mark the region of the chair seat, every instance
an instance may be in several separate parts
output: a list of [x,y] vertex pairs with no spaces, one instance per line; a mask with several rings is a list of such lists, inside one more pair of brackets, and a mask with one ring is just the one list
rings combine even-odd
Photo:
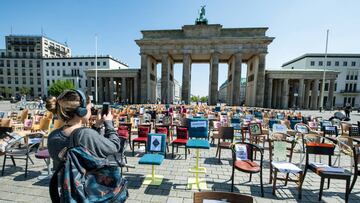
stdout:
[[230,148],[232,144],[231,142],[220,142],[219,147],[224,148]]
[[210,145],[208,141],[208,140],[193,139],[189,139],[187,142],[186,147],[189,148],[193,148],[206,149],[210,149]]
[[290,173],[297,173],[302,172],[302,169],[301,169],[294,164],[293,163],[285,162],[273,162],[271,163],[274,168],[281,172]]
[[260,171],[260,166],[255,162],[248,160],[239,160],[235,161],[235,168],[241,171],[251,173],[256,173]]
[[36,153],[35,156],[37,158],[41,159],[45,159],[50,158],[49,152],[48,149],[44,149],[46,150],[41,150]]
[[182,139],[178,138],[174,140],[173,139],[172,144],[177,144],[180,145],[178,144],[185,145],[186,145],[188,140],[189,139]]
[[162,161],[163,163],[164,156],[160,154],[146,154],[139,160],[139,164],[156,165],[161,165]]
[[344,172],[340,173],[336,172],[332,172],[320,170],[310,164],[308,165],[310,170],[311,170],[318,175],[322,177],[326,177],[324,178],[330,177],[336,179],[347,179],[351,177],[352,175],[349,171],[345,170]]
[[147,142],[147,139],[149,138],[145,137],[139,137],[134,139],[133,138],[133,142]]

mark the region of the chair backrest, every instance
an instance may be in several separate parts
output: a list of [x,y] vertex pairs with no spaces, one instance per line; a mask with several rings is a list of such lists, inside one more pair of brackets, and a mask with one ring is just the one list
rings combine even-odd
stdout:
[[315,121],[312,121],[308,122],[309,127],[313,130],[317,130],[318,129],[318,125]]
[[150,132],[150,127],[146,126],[139,126],[138,129],[138,137],[148,137],[148,135]]
[[302,120],[298,120],[292,119],[290,121],[290,128],[294,130],[295,129],[295,125],[302,122]]
[[287,133],[288,128],[287,127],[285,124],[274,124],[272,128],[272,133]]
[[311,142],[306,144],[306,154],[324,155],[330,155],[328,156],[334,155],[335,147],[335,145],[334,144],[324,143],[317,143]]
[[254,112],[254,117],[257,118],[262,119],[263,117],[262,113],[258,111]]
[[285,116],[283,113],[278,113],[276,117],[277,119],[282,120],[286,117]]
[[0,126],[3,127],[11,127],[11,119],[9,118],[5,118],[1,119],[1,125]]
[[27,150],[29,153],[35,153],[39,149],[40,145],[43,141],[44,135],[41,133],[36,133],[28,135],[27,136],[28,139]]
[[206,202],[203,200],[216,200],[220,201],[222,200],[226,200],[226,202],[235,202],[248,203],[252,203],[254,202],[253,197],[235,193],[223,192],[216,192],[210,191],[212,192],[195,192],[194,195],[193,202],[196,203],[201,203]]
[[273,133],[269,141],[269,149],[270,161],[283,162],[291,162],[293,153],[293,150],[296,144],[295,139],[289,135],[284,133]]
[[148,140],[147,149],[147,153],[154,153],[165,154],[166,148],[166,134],[163,134],[152,133],[148,134]]
[[235,142],[232,146],[232,155],[234,163],[235,163],[235,160],[249,160],[253,161],[254,159],[254,155],[255,155],[254,151],[256,148],[256,150],[261,152],[261,166],[262,164],[263,150],[259,148],[259,146],[251,143],[243,142]]
[[303,123],[299,123],[297,124],[296,124],[294,128],[298,133],[303,134],[307,134],[311,131],[310,127]]
[[180,127],[180,126],[176,128],[176,130],[177,134],[176,134],[178,139],[188,139],[189,135],[188,137],[188,129],[185,127]]
[[343,134],[347,132],[349,132],[351,125],[351,124],[343,122],[340,123],[341,129],[341,133]]
[[231,139],[233,142],[234,136],[234,128],[232,127],[221,127],[219,130],[219,134],[222,139]]
[[269,129],[273,130],[272,129],[274,124],[278,124],[279,122],[279,120],[273,119],[269,119],[268,123]]
[[169,132],[169,127],[167,126],[157,126],[155,129],[155,133],[160,134],[166,134],[167,136],[168,137],[169,137],[170,131]]
[[40,130],[48,131],[50,128],[51,123],[51,119],[47,118],[46,119],[45,117],[41,119],[40,122]]
[[24,122],[24,129],[30,129],[32,126],[32,122],[34,122],[30,119],[25,119]]
[[188,124],[188,129],[189,137],[192,138],[208,138],[208,120],[204,118],[190,118],[187,120]]
[[329,135],[335,135],[337,138],[338,134],[338,131],[337,126],[323,126],[322,130],[324,134],[324,136]]
[[28,117],[28,114],[29,110],[28,109],[24,109],[21,114],[20,119],[21,123],[22,122]]
[[263,134],[262,131],[261,124],[259,123],[249,123],[248,126],[249,131],[250,135],[259,135]]
[[332,126],[332,125],[331,121],[327,120],[323,120],[321,121],[320,122],[320,126],[322,130],[324,126]]
[[118,127],[117,132],[118,136],[120,137],[127,138],[129,137],[129,133],[128,126],[124,125],[122,125]]
[[349,129],[349,135],[350,137],[355,136],[360,136],[360,134],[359,127],[355,126],[351,126]]

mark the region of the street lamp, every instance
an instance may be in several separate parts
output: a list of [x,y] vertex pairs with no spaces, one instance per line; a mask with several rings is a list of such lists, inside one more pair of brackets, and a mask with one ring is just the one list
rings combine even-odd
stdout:
[[97,83],[98,79],[97,64],[97,33],[95,36],[95,103],[98,104],[98,87],[97,89],[98,85]]
[[323,108],[323,101],[325,86],[325,78],[326,74],[327,58],[327,54],[328,44],[328,40],[329,30],[327,30],[326,43],[325,54],[324,61],[325,61],[323,73],[322,86],[320,98],[320,112]]

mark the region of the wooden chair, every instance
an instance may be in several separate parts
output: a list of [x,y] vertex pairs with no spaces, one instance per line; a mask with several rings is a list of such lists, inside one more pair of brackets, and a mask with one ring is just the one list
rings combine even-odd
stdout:
[[128,140],[130,149],[133,149],[133,147],[131,143],[132,127],[132,123],[128,122],[122,123],[121,121],[119,124],[119,128],[121,126],[126,126],[128,131]]
[[194,195],[193,202],[196,203],[203,203],[205,199],[206,200],[215,200],[224,201],[231,203],[240,203],[238,202],[245,203],[252,203],[254,202],[253,197],[235,193],[223,192],[216,192],[213,191],[209,192],[195,192]]
[[[250,123],[248,124],[248,128],[250,139],[250,143],[259,144],[261,141],[263,144],[263,148],[265,147],[265,143],[267,139],[268,141],[268,134],[266,134],[263,132],[262,125],[259,123]],[[255,160],[256,158],[256,152],[255,154]]]
[[[301,199],[302,195],[302,185],[303,171],[298,167],[294,164],[292,162],[293,151],[296,143],[295,138],[287,134],[281,133],[274,133],[270,139],[269,142],[270,167],[270,185],[273,179],[273,183],[272,194],[275,195],[276,181],[279,180],[285,181],[285,187],[288,181],[294,182],[298,184],[298,198]],[[283,178],[278,178],[278,173],[285,173],[287,177]],[[297,178],[295,179],[290,179],[288,174],[294,174]]]
[[141,143],[145,144],[145,148],[146,147],[148,134],[151,132],[151,127],[148,125],[139,125],[138,128],[138,137],[132,140],[132,146],[133,144],[132,153],[133,157],[135,155],[134,150],[135,146],[133,145],[136,143],[138,143],[139,148]]
[[310,154],[317,155],[324,155],[328,156],[328,166],[332,167],[331,166],[331,158],[334,154],[335,149],[335,145],[332,143],[324,143],[327,139],[324,137],[322,137],[323,141],[320,143],[307,143],[306,148],[306,162],[304,172],[304,177],[302,181],[304,181],[306,176],[307,172],[309,169],[321,177],[320,188],[319,197],[319,201],[321,201],[321,199],[323,192],[323,188],[325,179],[328,179],[327,189],[328,188],[330,187],[330,179],[335,179],[346,180],[346,187],[345,202],[349,202],[348,201],[350,190],[350,185],[351,173],[345,170],[344,172],[333,172],[327,171],[322,168],[317,167],[309,162],[309,156]]
[[[231,192],[233,192],[234,188],[235,169],[245,173],[249,173],[250,174],[249,178],[249,182],[251,182],[252,176],[252,174],[259,173],[260,175],[260,179],[261,193],[262,197],[264,196],[263,183],[262,175],[263,157],[263,148],[258,145],[251,143],[241,142],[237,142],[233,144],[232,151],[233,163],[232,170],[232,174],[231,178],[232,182],[231,188]],[[254,151],[258,151],[261,153],[260,164],[260,165],[255,162],[254,161]]]
[[188,131],[187,127],[185,126],[177,126],[176,129],[176,139],[172,141],[171,146],[172,144],[172,158],[174,158],[174,146],[176,146],[177,150],[177,154],[178,152],[178,147],[181,146],[185,146],[185,159],[187,159],[187,156],[188,150],[186,150],[186,145],[189,138]]
[[231,149],[232,144],[234,141],[234,128],[232,127],[220,127],[219,132],[218,140],[218,144],[216,153],[216,157],[218,154],[218,159],[220,163],[221,155],[221,149]]

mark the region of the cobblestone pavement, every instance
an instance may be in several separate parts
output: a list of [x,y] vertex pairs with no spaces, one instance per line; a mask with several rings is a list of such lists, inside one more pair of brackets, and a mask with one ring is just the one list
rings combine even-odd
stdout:
[[[173,160],[169,154],[161,166],[156,166],[156,174],[164,176],[164,182],[159,186],[147,186],[141,185],[145,175],[151,173],[151,166],[138,164],[139,158],[143,153],[139,152],[136,147],[137,154],[132,157],[129,148],[127,153],[129,164],[136,165],[135,169],[124,170],[124,175],[129,181],[128,185],[130,196],[127,202],[169,202],[173,203],[180,202],[192,202],[193,194],[196,191],[186,190],[187,178],[194,176],[187,170],[195,165],[194,149],[185,161],[184,156],[184,149],[179,147],[179,153]],[[20,160],[16,160],[17,167],[12,166],[10,159],[7,162],[4,176],[0,178],[0,202],[50,202],[48,190],[48,181],[44,180],[39,180],[38,177],[41,173],[46,173],[46,166],[44,161],[32,157],[35,163],[34,165],[29,164],[29,171],[28,178],[24,179],[24,173],[25,161]],[[297,194],[296,184],[291,182],[285,187],[283,182],[279,181],[277,185],[276,196],[271,195],[271,189],[272,185],[269,184],[269,156],[268,151],[265,151],[264,160],[264,176],[263,174],[265,196],[263,199],[260,194],[259,175],[253,175],[252,181],[248,182],[249,175],[238,171],[235,172],[235,192],[253,196],[257,202],[318,202],[318,197],[320,185],[320,178],[312,172],[308,172],[303,186],[303,197],[302,201],[297,200]],[[216,147],[212,146],[210,150],[201,150],[200,159],[200,165],[207,168],[207,175],[199,175],[206,178],[208,190],[219,191],[230,191],[231,183],[230,179],[232,167],[231,154],[229,150],[222,150],[222,159],[220,164],[215,156]],[[332,180],[329,189],[324,189],[322,202],[344,202],[345,192],[345,181],[336,180]],[[349,202],[360,202],[360,181],[358,181],[350,196]],[[350,170],[350,157],[343,155],[341,157],[341,165]],[[294,154],[294,163],[299,163],[300,159],[299,153]],[[4,163],[1,155],[0,163]],[[354,118],[359,115],[353,114]]]

